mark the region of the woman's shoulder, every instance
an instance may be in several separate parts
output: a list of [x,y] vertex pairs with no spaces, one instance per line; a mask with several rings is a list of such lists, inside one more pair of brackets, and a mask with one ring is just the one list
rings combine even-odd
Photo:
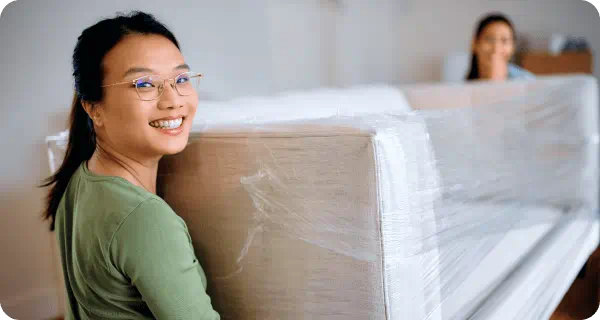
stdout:
[[114,199],[114,203],[106,206],[109,210],[103,210],[106,220],[115,227],[112,230],[113,234],[122,233],[128,233],[137,230],[141,232],[156,225],[163,225],[167,227],[170,225],[183,223],[183,221],[165,201],[159,196],[149,192],[139,194],[135,192],[125,192],[113,195]]
[[154,195],[141,202],[132,210],[127,214],[121,217],[121,221],[115,234],[130,234],[137,233],[145,237],[148,233],[163,232],[181,232],[188,233],[187,226],[183,219],[177,215],[171,207],[160,197]]
[[523,68],[511,63],[511,64],[508,65],[508,78],[511,79],[534,79],[535,75],[532,73]]
[[98,195],[116,196],[120,196],[123,198],[148,199],[153,194],[140,187],[133,184],[122,177],[101,175],[95,173],[89,170],[85,162],[81,164],[74,176],[84,181],[87,186],[91,189],[96,189],[94,190],[103,189],[107,191]]
[[[144,222],[150,220],[154,222],[166,219],[179,223],[181,220],[164,200],[158,196],[132,184],[121,178],[95,175],[82,166],[74,177],[68,202],[73,203],[74,207],[78,213],[78,222],[85,225],[100,224],[105,226],[106,236],[110,238],[120,229],[127,228],[136,228],[140,229],[149,225]],[[124,223],[128,220],[132,222]]]
[[158,196],[152,194],[151,196],[140,202],[138,206],[128,214],[128,218],[134,219],[135,220],[140,219],[147,220],[151,219],[158,220],[180,220],[180,218],[164,200]]
[[70,187],[73,198],[79,205],[83,205],[88,209],[93,207],[95,212],[99,210],[106,214],[115,214],[123,217],[129,214],[141,205],[151,203],[153,206],[167,210],[168,206],[161,198],[131,183],[123,178],[114,176],[106,176],[98,175],[90,171],[83,163],[74,176]]
[[183,219],[177,215],[167,203],[158,196],[154,196],[143,201],[126,215],[120,215],[118,225],[113,231],[109,245],[109,250],[114,250],[127,252],[134,250],[150,251],[167,246],[171,242],[165,239],[183,238],[191,243],[191,240],[187,226]]

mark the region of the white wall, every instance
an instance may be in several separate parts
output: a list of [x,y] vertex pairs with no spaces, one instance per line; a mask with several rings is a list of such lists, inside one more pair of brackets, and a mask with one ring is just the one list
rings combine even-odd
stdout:
[[[347,0],[339,24],[338,50],[339,76],[342,84],[355,84],[367,81],[405,83],[439,81],[442,59],[448,52],[468,51],[477,19],[488,11],[497,10],[504,12],[512,19],[519,33],[523,33],[535,37],[544,37],[555,32],[586,37],[598,54],[595,58],[595,65],[600,65],[600,16],[591,4],[580,0],[462,0],[452,1],[430,0],[410,0],[396,1],[392,0],[362,1]],[[595,75],[600,77],[600,68],[596,68]]]
[[[476,19],[487,11],[500,10],[508,14],[522,33],[543,37],[554,32],[587,37],[596,53],[595,66],[600,64],[600,17],[591,4],[578,0],[373,0],[255,0],[251,1],[231,0],[218,1],[198,0],[153,3],[139,0],[78,1],[74,0],[18,0],[7,7],[0,18],[0,83],[2,95],[0,99],[0,146],[4,147],[0,160],[0,303],[14,319],[42,319],[54,315],[62,301],[56,297],[61,280],[55,275],[55,263],[51,244],[54,240],[40,221],[44,192],[34,187],[49,173],[43,141],[45,136],[64,129],[72,88],[70,57],[77,37],[84,27],[117,11],[138,8],[154,13],[171,27],[181,42],[184,53],[194,69],[206,74],[203,90],[207,97],[225,98],[251,94],[265,94],[286,90],[377,82],[394,83],[430,82],[439,80],[442,58],[449,52],[467,50]],[[595,75],[600,77],[600,68],[595,68]]]

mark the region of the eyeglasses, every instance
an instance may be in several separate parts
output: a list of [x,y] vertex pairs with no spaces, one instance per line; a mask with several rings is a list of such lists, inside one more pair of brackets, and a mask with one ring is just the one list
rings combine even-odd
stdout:
[[495,42],[499,42],[503,45],[510,44],[514,42],[512,38],[508,38],[502,37],[498,38],[490,36],[485,36],[487,37],[483,37],[482,39],[485,43],[489,45],[493,45]]
[[186,96],[192,95],[199,85],[200,79],[204,75],[194,72],[183,72],[173,79],[165,79],[157,75],[148,75],[137,78],[131,81],[116,83],[102,86],[102,88],[125,84],[131,84],[135,89],[140,99],[144,101],[149,101],[157,99],[162,95],[166,81],[168,81],[172,88],[176,90],[179,95]]

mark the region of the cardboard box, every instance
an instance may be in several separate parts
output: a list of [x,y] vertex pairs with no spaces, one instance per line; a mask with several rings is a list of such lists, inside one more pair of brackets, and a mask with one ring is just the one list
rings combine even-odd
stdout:
[[555,55],[548,52],[528,52],[523,54],[522,54],[520,63],[523,68],[537,75],[545,75],[568,74],[576,73],[593,74],[593,56],[591,52],[566,52]]

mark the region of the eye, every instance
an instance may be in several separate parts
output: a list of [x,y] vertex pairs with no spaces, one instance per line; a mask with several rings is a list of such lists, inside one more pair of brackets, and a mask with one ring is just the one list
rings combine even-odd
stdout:
[[154,86],[153,82],[154,82],[152,78],[143,78],[136,81],[135,86],[137,88],[153,88]]
[[187,75],[182,75],[184,76],[180,76],[177,80],[178,85],[179,84],[189,82],[190,80],[189,76]]
[[483,38],[484,42],[488,43],[492,43],[495,42],[495,38],[490,36],[486,36]]
[[146,88],[153,87],[153,85],[151,83],[147,82],[137,82],[136,85],[137,88]]

